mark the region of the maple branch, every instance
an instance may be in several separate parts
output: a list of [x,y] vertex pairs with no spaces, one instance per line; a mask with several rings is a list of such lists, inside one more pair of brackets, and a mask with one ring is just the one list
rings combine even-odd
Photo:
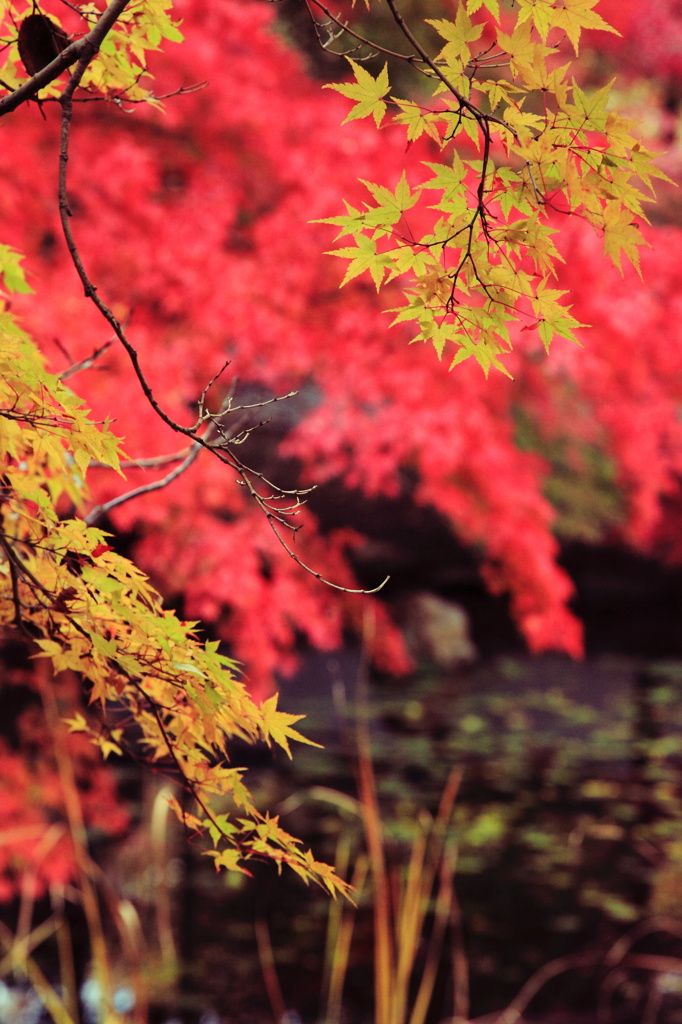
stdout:
[[134,688],[139,692],[150,707],[165,746],[186,791],[190,793],[192,797],[220,834],[234,842],[234,840],[219,824],[201,796],[195,783],[188,777],[179,760],[178,755],[172,742],[162,718],[159,704],[146,692],[138,680],[129,677]]
[[[175,765],[184,786],[221,834],[233,842],[234,840],[219,824],[201,796],[197,786],[187,775],[183,769],[172,741],[161,715],[159,704],[144,689],[137,678],[115,657],[111,657],[111,661],[141,695],[150,707],[170,757]],[[4,552],[10,567],[12,577],[16,617],[15,624],[21,629],[22,623],[17,579],[19,575],[26,577],[38,593],[43,594],[50,599],[50,604],[45,606],[49,611],[54,605],[53,596],[41,583],[22,561],[6,538],[0,533],[0,547]],[[89,633],[72,614],[63,608],[61,613],[69,624],[84,637],[90,639]],[[56,630],[57,634],[61,633],[61,627],[57,625]]]
[[[491,113],[486,113],[465,97],[463,93],[454,86],[440,68],[438,62],[431,57],[426,49],[419,43],[397,8],[394,0],[386,0],[393,17],[405,37],[416,50],[416,54],[403,54],[384,47],[355,31],[345,22],[335,15],[319,0],[305,0],[310,13],[309,3],[313,3],[334,23],[354,38],[378,52],[410,64],[422,73],[427,73],[416,65],[423,63],[437,77],[441,80],[451,94],[457,99],[461,109],[466,109],[478,123],[489,148],[490,138],[489,123],[496,123],[508,130],[514,138],[518,139],[516,130],[507,122]],[[322,49],[326,49],[321,42]]]
[[58,204],[62,229],[70,256],[84,289],[85,296],[92,301],[101,314],[111,327],[128,354],[138,381],[149,403],[157,414],[171,429],[197,440],[192,428],[183,427],[169,416],[154,397],[152,390],[142,370],[137,351],[129,341],[121,324],[111,309],[99,296],[96,287],[87,274],[70,225],[71,212],[67,192],[67,173],[69,154],[70,133],[73,111],[73,94],[94,54],[80,61],[76,69],[59,100],[62,108],[59,166]]
[[[518,133],[512,124],[477,105],[455,86],[443,69],[443,61],[433,57],[418,40],[398,9],[396,0],[387,0],[393,19],[415,52],[406,55],[381,47],[352,29],[329,10],[321,0],[306,0],[308,10],[315,26],[315,22],[309,4],[315,4],[333,23],[359,41],[392,58],[406,62],[423,74],[439,79],[458,103],[460,109],[453,111],[456,121],[455,128],[443,136],[442,143],[447,143],[459,131],[463,118],[473,119],[482,135],[482,149],[475,204],[467,224],[445,241],[445,245],[462,232],[466,232],[467,237],[456,267],[447,274],[450,279],[449,295],[442,307],[444,314],[456,315],[458,284],[468,263],[474,278],[490,304],[509,305],[496,297],[496,289],[486,281],[477,267],[474,251],[478,223],[481,235],[489,247],[493,241],[490,222],[491,216],[487,202],[487,182],[491,165],[492,129],[495,124],[507,130],[515,141],[519,141]],[[492,45],[470,60],[467,66],[469,80],[473,82],[480,67],[487,66],[490,61],[498,62],[498,54],[492,52],[496,44]],[[538,190],[530,163],[526,161],[526,166],[537,203],[542,204],[545,200]],[[426,243],[426,247],[442,244],[435,241]]]
[[[36,597],[46,599],[42,605],[53,623],[52,613],[58,602],[66,602],[63,592],[56,596],[46,587],[27,566],[9,541],[17,539],[0,534],[0,546],[5,553],[12,573],[14,599],[19,601],[18,592],[18,582],[21,577]],[[89,639],[89,635],[87,631],[74,616],[69,613],[66,607],[61,607],[60,612],[73,628],[83,636]],[[19,617],[14,624],[23,629],[19,604],[15,609]],[[23,542],[35,553],[39,545]],[[57,633],[61,628],[57,626]]]
[[[93,103],[111,102],[124,112],[123,101],[131,105],[148,104],[149,100],[160,101],[187,95],[203,90],[208,84],[205,80],[190,85],[182,85],[171,92],[159,95],[149,92],[143,98],[129,98],[126,94],[132,85],[121,90],[117,93],[109,93],[104,95],[73,96],[73,103]],[[41,103],[61,103],[61,96],[50,96],[40,100]],[[145,72],[141,72],[133,84],[136,85]]]
[[[225,830],[221,828],[202,798],[195,783],[188,778],[181,765],[170,737],[163,722],[158,704],[143,688],[135,677],[115,656],[110,659],[116,667],[142,695],[151,708],[170,757],[175,765],[186,789],[224,837],[230,838]],[[52,600],[53,595],[47,590],[27,567],[23,565],[17,554],[4,536],[0,535],[0,545],[5,553],[11,568],[29,579],[34,588]],[[83,636],[90,639],[89,633],[72,614],[65,610],[61,610],[65,619],[73,628]],[[20,605],[17,604],[16,613],[18,617],[16,624],[21,627]],[[51,600],[48,611],[55,603]],[[15,599],[19,603],[18,590]],[[58,625],[57,633],[62,632]],[[13,572],[13,584],[16,577]]]
[[[73,95],[96,51],[81,58],[62,95],[59,99],[62,109],[59,161],[58,202],[61,225],[69,253],[84,290],[85,297],[90,299],[110,326],[128,354],[134,371],[144,395],[154,411],[173,431],[184,434],[198,444],[215,452],[217,448],[195,432],[198,426],[186,427],[174,420],[157,401],[142,369],[137,350],[128,339],[122,325],[111,309],[101,298],[84,265],[70,224],[71,212],[68,199],[67,182],[71,125],[73,114]],[[239,473],[244,467],[232,465]],[[231,461],[227,457],[222,461]],[[121,5],[123,0],[116,0]]]
[[10,573],[13,603],[15,611],[14,625],[21,630],[25,628],[23,622],[21,611],[21,602],[18,585],[19,581],[17,567],[15,563],[13,550],[2,535],[0,537],[0,545],[6,557]]
[[[201,447],[206,448],[231,467],[264,513],[275,535],[284,549],[299,566],[319,580],[336,589],[352,593],[372,594],[383,588],[387,580],[371,590],[356,590],[332,583],[304,563],[286,543],[274,523],[289,525],[280,516],[295,514],[300,504],[300,495],[307,492],[298,490],[288,491],[271,484],[262,475],[246,466],[229,448],[229,444],[244,440],[250,431],[239,437],[226,438],[219,424],[220,413],[211,418],[214,428],[221,436],[220,446],[210,441],[211,429],[202,435],[196,433],[203,420],[202,409],[206,388],[200,404],[199,420],[194,427],[183,426],[169,415],[155,397],[141,366],[137,350],[128,339],[122,325],[111,309],[100,297],[96,287],[87,273],[70,224],[71,212],[68,199],[67,182],[71,127],[73,115],[73,96],[98,49],[101,42],[129,0],[113,0],[105,13],[109,16],[103,29],[104,15],[84,40],[90,40],[89,46],[81,49],[77,65],[59,99],[62,110],[59,156],[58,201],[61,226],[71,259],[84,289],[85,298],[90,299],[110,326],[128,354],[134,371],[146,399],[159,418],[174,431],[189,437],[195,443],[183,464],[161,481],[134,490],[108,504],[110,509],[139,495],[165,486],[180,475],[196,458]],[[250,480],[252,475],[273,487],[276,496],[291,494],[297,497],[295,505],[278,513],[267,503],[273,498],[264,498]],[[95,508],[90,514],[95,522],[103,512]]]
[[[197,436],[193,428],[184,427],[169,417],[155,399],[140,366],[137,352],[127,339],[119,322],[107,305],[100,299],[86,272],[76,245],[68,219],[70,212],[66,195],[66,168],[68,161],[68,145],[72,108],[67,104],[63,104],[62,131],[62,144],[60,148],[60,177],[59,194],[62,225],[72,259],[86,290],[86,296],[90,298],[114,329],[129,355],[139,381],[148,400],[159,416],[173,429],[194,439],[195,443],[182,465],[162,480],[134,490],[93,511],[85,520],[90,524],[98,519],[103,512],[148,491],[159,489],[176,479],[194,460],[202,447],[206,448],[232,467],[237,472],[241,482],[264,513],[270,526],[282,547],[298,565],[317,579],[334,589],[350,593],[373,594],[382,589],[390,577],[386,577],[378,586],[369,590],[348,588],[328,580],[301,560],[285,541],[275,524],[288,525],[279,517],[285,512],[291,514],[303,503],[299,502],[289,510],[282,510],[278,516],[268,504],[268,500],[261,495],[251,481],[251,475],[272,486],[278,495],[289,494],[299,495],[307,492],[298,490],[287,491],[271,484],[263,475],[248,467],[232,453],[211,444],[207,436]],[[255,408],[266,403],[254,403],[243,408]]]
[[[75,64],[79,64],[67,87],[67,91],[74,78],[78,76],[72,90],[77,87],[87,67],[97,53],[102,42],[131,0],[112,0],[89,33],[65,47],[57,57],[11,93],[0,100],[0,117],[12,112],[25,102],[31,99],[42,89],[58,78],[63,71]],[[79,75],[77,68],[82,68]]]
[[[466,259],[471,259],[471,249],[473,238],[473,231],[476,221],[480,220],[483,235],[488,239],[487,209],[485,203],[485,185],[490,157],[491,135],[490,124],[495,123],[507,129],[518,142],[517,131],[507,122],[491,113],[486,113],[465,97],[461,91],[456,88],[416,38],[399,11],[394,0],[387,0],[387,4],[396,23],[407,39],[420,55],[423,61],[442,82],[457,100],[460,106],[460,117],[464,109],[468,111],[476,121],[483,136],[483,150],[480,175],[477,191],[477,204],[470,223],[469,240],[465,255],[453,278],[452,289],[446,308],[450,313],[454,305],[457,281]],[[478,283],[482,283],[477,273]]]
[[[93,508],[84,520],[89,525],[93,525],[115,508],[145,494],[166,488],[182,475],[194,462],[203,448],[213,449],[209,443],[212,433],[219,432],[224,444],[241,443],[250,432],[262,424],[242,430],[237,426],[235,433],[229,438],[221,428],[220,419],[226,414],[260,407],[289,396],[279,396],[262,402],[235,406],[231,405],[232,397],[231,392],[226,398],[219,412],[211,415],[211,421],[205,434],[190,447],[182,452],[150,459],[129,462],[130,467],[155,468],[173,461],[182,460],[178,466],[161,479],[139,486],[104,503]],[[200,405],[200,414],[203,409],[203,400],[212,380],[204,391]]]

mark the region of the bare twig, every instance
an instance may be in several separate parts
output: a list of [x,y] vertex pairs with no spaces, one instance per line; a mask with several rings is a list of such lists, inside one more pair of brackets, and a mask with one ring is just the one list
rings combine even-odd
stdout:
[[[327,18],[341,30],[339,34],[346,33],[364,45],[368,46],[375,54],[381,53],[393,58],[399,59],[413,65],[419,70],[424,70],[417,67],[424,59],[416,54],[403,54],[389,49],[378,44],[352,29],[347,22],[332,13],[328,7],[319,0],[307,0],[324,13]],[[309,6],[307,7],[316,30],[318,25],[313,16]],[[320,41],[321,48],[326,49],[325,45]],[[344,54],[337,54],[338,57]]]
[[95,349],[91,355],[78,363],[74,364],[59,374],[59,379],[63,382],[72,376],[82,371],[92,367],[100,356],[111,347],[113,341],[108,341]]
[[[204,447],[212,451],[211,436],[216,432],[222,437],[222,444],[227,445],[242,442],[255,427],[243,429],[239,420],[231,434],[222,429],[221,421],[224,417],[233,413],[258,408],[290,396],[281,396],[255,403],[232,406],[232,388],[218,412],[210,415],[209,427],[199,440],[182,452],[145,460],[138,460],[127,463],[129,467],[146,468],[157,468],[172,462],[181,460],[180,464],[162,478],[137,487],[114,498],[102,505],[97,506],[84,518],[87,525],[93,525],[115,508],[145,494],[166,488],[183,474],[194,462]],[[220,375],[221,370],[209,383],[202,394],[199,407],[199,424],[204,419],[206,394],[211,385]],[[287,510],[279,509],[278,514],[284,514]],[[277,498],[282,492],[278,491]]]
[[266,510],[265,513],[272,530],[283,548],[298,565],[319,581],[334,589],[353,594],[371,595],[381,591],[391,577],[387,575],[379,585],[371,589],[360,589],[351,588],[336,584],[322,576],[322,575],[302,561],[302,560],[290,547],[286,542],[275,525],[276,516]]

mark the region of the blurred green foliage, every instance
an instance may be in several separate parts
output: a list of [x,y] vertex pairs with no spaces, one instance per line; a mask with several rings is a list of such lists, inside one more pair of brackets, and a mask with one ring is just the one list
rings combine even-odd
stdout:
[[522,450],[534,452],[544,459],[550,469],[543,490],[556,511],[555,532],[563,541],[577,541],[592,544],[602,542],[627,519],[622,491],[618,484],[615,464],[606,453],[608,449],[607,439],[597,429],[595,416],[570,386],[566,385],[566,392],[561,399],[566,405],[563,415],[567,422],[574,422],[578,417],[590,425],[586,433],[597,433],[596,437],[579,445],[560,434],[542,436],[537,425],[521,408],[516,410],[516,444]]

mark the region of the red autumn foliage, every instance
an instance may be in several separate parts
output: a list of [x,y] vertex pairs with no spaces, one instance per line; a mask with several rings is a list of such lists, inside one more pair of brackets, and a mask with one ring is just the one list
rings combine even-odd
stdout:
[[[308,222],[337,213],[343,199],[363,201],[358,177],[393,185],[404,165],[414,180],[424,154],[417,144],[406,151],[403,134],[357,121],[340,128],[348,103],[309,78],[302,60],[272,32],[276,9],[251,2],[182,0],[177,6],[187,41],[154,59],[155,89],[159,94],[205,79],[206,89],[167,101],[165,113],[87,103],[78,107],[70,163],[73,227],[90,275],[128,328],[155,394],[174,417],[187,420],[202,389],[227,358],[231,364],[216,392],[235,376],[259,394],[301,391],[280,454],[298,459],[304,483],[339,479],[369,495],[397,495],[402,468],[416,480],[413,499],[440,512],[460,537],[480,551],[486,580],[493,591],[509,591],[514,615],[531,648],[582,653],[581,627],[569,608],[573,584],[559,565],[554,510],[544,491],[552,466],[538,451],[559,442],[578,470],[588,445],[609,456],[627,508],[620,534],[630,543],[652,550],[671,532],[669,515],[679,497],[682,430],[677,413],[682,390],[678,268],[682,234],[677,226],[650,230],[651,249],[643,257],[644,284],[629,270],[623,279],[603,261],[600,243],[581,222],[562,218],[563,286],[572,289],[574,316],[593,327],[582,333],[583,349],[558,341],[547,359],[533,333],[520,332],[515,355],[507,362],[514,381],[464,365],[450,374],[430,350],[408,347],[365,282],[338,289],[343,269],[322,252],[333,243],[329,228]],[[182,595],[186,614],[216,624],[260,693],[271,687],[273,673],[291,670],[298,636],[325,650],[341,643],[344,626],[359,623],[364,599],[327,589],[290,560],[260,514],[222,465],[203,455],[177,484],[122,506],[111,514],[115,527],[135,534],[134,556],[170,598]],[[5,184],[0,201],[5,240],[24,252],[37,295],[15,303],[57,369],[87,356],[108,337],[106,327],[80,293],[57,226],[55,203],[58,119],[49,103],[41,115],[35,106],[13,113],[0,165]],[[154,456],[182,447],[144,402],[123,353],[111,348],[98,366],[75,377],[74,385],[101,419],[111,415],[132,459]],[[303,512],[294,548],[305,562],[336,583],[355,585],[347,554],[360,539],[341,530],[322,536],[312,512]],[[409,665],[400,637],[380,605],[376,658],[383,667],[399,673]],[[633,61],[633,75],[660,58],[660,37],[633,43],[608,40],[604,52]],[[640,22],[639,5],[603,4],[603,13],[625,31]],[[93,499],[101,503],[125,488],[114,476],[93,473]],[[518,443],[520,422],[531,425],[536,451]],[[673,6],[660,0],[645,15],[670,20]],[[130,471],[131,487],[164,471]],[[662,74],[677,75],[673,59]]]
[[620,38],[611,35],[599,48],[619,59],[619,73],[634,76],[655,77],[663,81],[669,80],[682,81],[682,48],[679,43],[682,30],[682,8],[677,0],[659,0],[643,5],[636,0],[600,0],[599,13],[606,21],[620,32]]
[[[33,695],[34,676],[30,671],[5,668],[3,672],[3,735],[0,741],[0,902],[5,902],[20,892],[24,899],[37,899],[49,889],[59,890],[73,879],[74,869],[73,841],[66,812],[64,786],[55,763],[54,737],[47,726],[37,694]],[[69,733],[65,740],[72,764],[84,821],[92,834],[110,837],[122,834],[129,824],[128,814],[120,802],[115,778],[103,762],[100,753],[83,734]],[[55,684],[60,702],[69,707],[78,707],[82,698],[77,680],[67,675]]]

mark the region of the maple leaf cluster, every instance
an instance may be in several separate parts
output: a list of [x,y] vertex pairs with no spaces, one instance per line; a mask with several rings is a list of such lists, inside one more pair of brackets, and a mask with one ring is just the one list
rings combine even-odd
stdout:
[[[0,438],[3,462],[0,514],[3,586],[0,590],[0,623],[3,646],[10,639],[36,663],[28,684],[37,687],[45,718],[35,758],[24,748],[17,759],[0,743],[0,762],[7,771],[11,789],[0,793],[6,819],[12,823],[25,804],[27,823],[17,824],[6,833],[0,867],[6,876],[21,858],[36,883],[41,879],[42,861],[54,845],[74,847],[83,885],[84,816],[90,802],[80,797],[75,769],[80,739],[88,740],[105,757],[142,748],[147,763],[159,766],[188,791],[199,815],[174,801],[177,816],[200,836],[211,835],[216,862],[249,873],[244,863],[256,855],[287,865],[308,881],[314,879],[334,894],[349,888],[280,827],[277,819],[261,813],[243,779],[244,770],[229,764],[231,740],[279,745],[290,757],[289,740],[311,743],[292,726],[302,717],[277,710],[277,695],[257,707],[216,641],[201,643],[192,627],[161,606],[161,599],[138,568],[108,545],[105,534],[74,513],[82,509],[86,474],[93,460],[115,471],[120,467],[117,440],[106,426],[94,424],[76,396],[58,378],[47,372],[36,346],[6,311],[0,317]],[[92,714],[85,715],[76,696],[83,691],[104,715],[116,705],[117,723],[113,726]],[[54,881],[70,869],[70,858],[53,850],[49,860]],[[57,807],[66,814],[58,829],[44,829]],[[62,722],[64,683],[67,693],[69,737]],[[116,831],[115,814],[104,817],[106,831]],[[112,783],[99,789],[99,797],[114,797]],[[235,824],[224,809],[227,803],[241,815]],[[35,791],[26,801],[20,799],[32,785]],[[90,825],[96,825],[98,816],[90,814]]]
[[[276,11],[260,4],[182,1],[175,8],[186,42],[151,58],[156,95],[205,79],[207,88],[166,101],[165,110],[81,103],[72,135],[69,196],[77,240],[89,273],[135,341],[148,381],[170,414],[182,419],[226,359],[230,367],[213,388],[216,408],[235,377],[255,394],[301,393],[274,459],[295,457],[304,483],[338,480],[369,495],[398,495],[401,467],[417,479],[413,499],[443,515],[456,534],[480,552],[485,579],[494,591],[508,591],[516,621],[532,649],[582,650],[582,628],[570,609],[573,584],[558,563],[555,509],[547,496],[552,464],[540,454],[545,442],[562,444],[577,467],[590,445],[607,454],[627,509],[620,530],[631,543],[651,548],[672,531],[665,516],[678,500],[682,434],[679,420],[682,350],[679,341],[678,227],[644,229],[651,247],[642,255],[643,283],[626,267],[623,276],[603,262],[603,242],[579,219],[561,219],[559,288],[571,290],[572,320],[592,327],[575,333],[585,348],[557,338],[547,358],[536,335],[512,327],[516,347],[503,363],[513,379],[464,363],[451,373],[428,346],[408,346],[401,326],[388,329],[385,304],[359,279],[338,290],[342,275],[336,260],[320,255],[330,246],[330,228],[308,222],[336,216],[341,196],[356,210],[368,201],[364,181],[387,183],[382,202],[406,179],[423,182],[433,140],[419,138],[406,149],[404,123],[377,130],[372,119],[340,125],[348,113],[347,97],[321,92],[298,57],[273,31]],[[182,596],[187,615],[213,623],[243,664],[254,692],[268,692],[275,672],[290,671],[298,638],[327,650],[341,644],[346,626],[360,623],[363,599],[321,586],[283,552],[262,514],[222,464],[201,455],[177,484],[111,511],[114,527],[134,537],[134,558],[168,597]],[[85,358],[109,337],[96,311],[85,304],[64,249],[54,207],[58,121],[55,106],[47,103],[13,114],[12,141],[0,154],[4,181],[0,210],[7,242],[26,255],[27,280],[41,284],[38,300],[16,296],[12,303],[56,368]],[[140,460],[177,450],[177,440],[141,398],[123,352],[112,349],[77,381],[97,419],[113,416],[129,457]],[[340,585],[357,586],[348,557],[359,538],[344,531],[322,534],[312,513],[303,509],[294,548],[303,561]],[[380,604],[375,658],[383,668],[399,673],[410,665],[400,637]],[[100,503],[160,473],[132,468],[126,486],[106,469],[91,472],[93,500]],[[520,418],[542,444],[519,445]],[[29,177],[15,172],[26,165],[36,169]],[[385,92],[379,75],[376,103]]]

